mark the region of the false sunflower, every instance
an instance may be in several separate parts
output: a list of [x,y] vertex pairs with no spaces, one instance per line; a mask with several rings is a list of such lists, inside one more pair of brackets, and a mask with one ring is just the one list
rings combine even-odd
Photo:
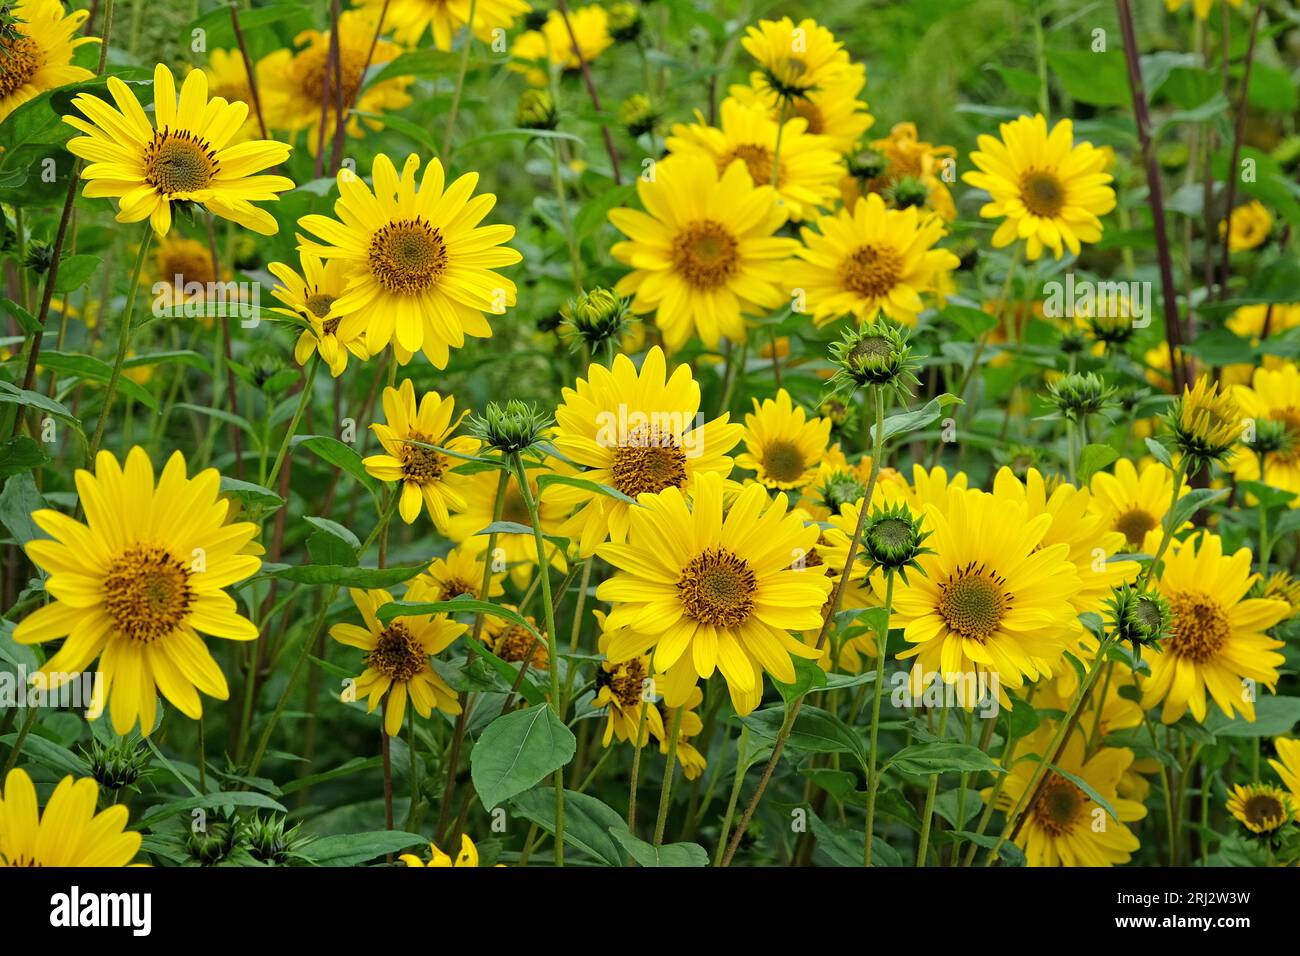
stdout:
[[315,255],[305,252],[300,255],[302,274],[284,263],[272,262],[267,265],[268,270],[281,284],[272,288],[272,296],[286,307],[271,310],[307,322],[311,328],[301,330],[294,351],[295,361],[304,366],[312,354],[318,354],[336,379],[347,369],[349,354],[364,362],[369,356],[360,331],[354,324],[348,331],[352,333],[350,338],[344,339],[340,333],[341,320],[333,311],[333,304],[345,291],[349,279],[343,263],[338,261],[324,263]]
[[1257,368],[1249,386],[1239,385],[1234,387],[1233,394],[1243,416],[1255,420],[1257,432],[1261,422],[1272,422],[1279,431],[1274,447],[1263,454],[1263,474],[1256,448],[1249,444],[1237,446],[1228,464],[1237,480],[1262,480],[1269,485],[1294,493],[1289,507],[1300,507],[1300,370],[1295,363],[1289,362],[1276,370]]
[[795,407],[786,389],[779,389],[775,399],[753,400],[754,412],[746,415],[743,436],[746,450],[736,458],[736,466],[756,473],[757,480],[763,487],[779,490],[798,490],[807,486],[815,479],[829,442],[831,420],[819,417],[808,418],[802,407]]
[[66,13],[60,0],[20,0],[7,10],[12,18],[11,34],[0,39],[0,122],[4,121],[14,110],[47,90],[90,79],[95,75],[90,70],[71,64],[75,50],[82,45],[101,42],[98,38],[78,36],[90,14],[88,10],[76,10]]
[[42,811],[31,779],[25,770],[16,767],[6,776],[0,798],[0,867],[121,867],[129,865],[140,849],[142,838],[139,833],[127,830],[128,810],[123,804],[115,804],[97,813],[99,787],[94,779],[66,776],[58,783]]

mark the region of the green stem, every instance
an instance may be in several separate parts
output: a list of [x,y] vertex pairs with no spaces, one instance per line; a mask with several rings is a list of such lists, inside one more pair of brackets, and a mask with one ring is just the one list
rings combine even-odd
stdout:
[[23,722],[4,766],[3,772],[0,776],[1,782],[14,767],[21,752],[26,739],[35,723],[37,715],[37,709],[33,707],[27,707]]
[[312,395],[315,378],[320,362],[319,353],[314,353],[306,372],[299,401],[276,456],[270,473],[262,484],[266,487],[273,488],[280,472],[299,424]]
[[[922,828],[920,833],[916,863],[916,867],[925,867],[933,814],[933,809],[937,793],[939,778],[939,773],[933,773],[930,778],[922,818]],[[941,708],[938,734],[941,738],[945,732],[949,710],[945,704]]]
[[886,573],[886,593],[884,607],[884,621],[880,629],[877,644],[877,656],[875,678],[875,692],[873,696],[868,773],[868,798],[865,829],[864,866],[872,866],[874,824],[876,805],[879,788],[879,778],[876,771],[878,758],[878,735],[884,684],[886,655],[895,576],[892,570]]
[[463,30],[463,44],[454,91],[448,114],[447,127],[442,150],[442,160],[445,166],[450,163],[452,142],[471,50],[474,38],[473,26],[477,9],[477,0],[470,0],[468,19]]
[[1178,502],[1182,483],[1186,473],[1187,461],[1185,456],[1173,470],[1172,495],[1169,510],[1162,524],[1162,537],[1156,553],[1140,581],[1139,590],[1145,590],[1162,558],[1172,538],[1174,530],[1172,526],[1174,518],[1174,512]]
[[674,709],[669,736],[667,755],[667,762],[664,773],[653,843],[656,847],[661,845],[666,827],[668,811],[671,801],[671,794],[676,768],[676,755],[682,718],[686,708],[684,705]]
[[88,447],[87,462],[92,467],[101,443],[113,400],[121,377],[122,368],[129,346],[132,318],[144,264],[152,238],[152,226],[146,221],[128,289],[126,304],[122,319],[118,345],[113,367],[105,392],[99,417],[92,441]]
[[748,725],[742,725],[738,746],[733,782],[713,862],[715,868],[720,865],[727,842],[743,782],[748,738]]

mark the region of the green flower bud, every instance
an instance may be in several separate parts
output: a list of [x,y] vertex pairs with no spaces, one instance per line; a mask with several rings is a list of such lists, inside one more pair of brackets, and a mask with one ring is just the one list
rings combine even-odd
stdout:
[[537,130],[553,130],[558,122],[558,117],[553,99],[547,90],[527,89],[520,95],[516,109],[516,123],[519,128]]
[[618,2],[610,5],[606,8],[607,18],[606,25],[608,33],[617,42],[630,42],[636,40],[642,31],[642,22],[639,9],[635,4],[627,2]]
[[1071,373],[1050,385],[1048,391],[1048,399],[1067,420],[1080,422],[1090,415],[1096,414],[1113,405],[1114,387],[1107,385],[1097,373]]
[[899,504],[884,508],[876,508],[870,513],[864,526],[861,545],[864,555],[870,562],[869,572],[878,568],[886,572],[898,572],[906,583],[906,568],[921,570],[915,559],[933,551],[922,546],[930,532],[922,530],[923,518],[913,515],[905,505]]
[[535,407],[512,398],[503,405],[493,402],[488,403],[484,414],[471,419],[468,427],[471,434],[504,455],[511,455],[520,453],[536,445],[551,423],[551,417]]
[[905,402],[919,382],[913,371],[919,366],[910,360],[910,349],[905,331],[882,317],[858,328],[848,329],[840,341],[830,346],[831,358],[839,368],[830,380],[831,394],[842,391],[851,392],[859,388],[877,386],[893,389]]
[[662,115],[645,95],[638,93],[630,96],[621,104],[619,114],[620,122],[632,137],[637,137],[654,131]]
[[593,354],[615,342],[625,329],[629,310],[629,303],[608,288],[595,288],[568,300],[560,309],[562,324],[566,331],[573,339],[575,344],[584,343]]
[[88,749],[82,750],[91,769],[91,775],[101,786],[114,791],[133,786],[147,774],[151,759],[151,752],[134,738],[119,737],[106,744],[97,739],[93,739]]
[[1111,597],[1104,602],[1108,610],[1108,624],[1117,638],[1130,644],[1136,649],[1155,644],[1168,635],[1171,622],[1171,613],[1167,601],[1157,592],[1144,592],[1129,584],[1113,587]]
[[886,196],[896,208],[903,209],[914,207],[923,207],[929,199],[929,188],[925,183],[916,177],[904,176],[886,190]]

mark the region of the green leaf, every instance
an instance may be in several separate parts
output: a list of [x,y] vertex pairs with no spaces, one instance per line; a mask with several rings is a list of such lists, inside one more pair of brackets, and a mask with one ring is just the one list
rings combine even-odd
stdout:
[[623,184],[609,189],[585,202],[574,218],[573,227],[576,239],[580,241],[606,222],[608,214],[612,209],[627,205],[636,193],[636,184]]
[[610,833],[636,862],[643,867],[705,867],[709,865],[708,852],[700,844],[686,842],[657,846],[647,843],[632,835],[621,822],[619,826],[610,828]]
[[230,791],[213,793],[177,800],[155,805],[145,812],[139,822],[142,827],[154,827],[159,820],[196,809],[206,809],[229,806],[267,809],[286,814],[286,808],[267,795],[250,791]]
[[24,332],[33,334],[41,332],[42,328],[36,317],[29,311],[11,299],[4,297],[0,297],[0,311],[14,318]]
[[[66,748],[37,734],[30,734],[26,739],[23,746],[23,755],[32,759],[60,775],[70,774],[76,777],[84,777],[92,775],[92,770],[85,760]],[[6,745],[6,752],[14,745],[18,735],[13,733],[0,737],[0,743]]]
[[1300,697],[1263,696],[1255,702],[1255,721],[1248,721],[1243,717],[1229,718],[1216,709],[1206,719],[1203,727],[1217,737],[1254,738],[1279,736],[1293,734],[1300,723]]
[[419,124],[390,113],[379,114],[353,109],[352,114],[361,118],[380,122],[387,128],[404,135],[417,145],[422,146],[432,154],[437,155],[440,148],[433,135],[429,130]]
[[301,851],[301,855],[318,866],[335,867],[356,866],[389,854],[416,847],[425,847],[429,840],[419,834],[388,830],[322,837],[312,841]]
[[1087,486],[1093,474],[1109,465],[1119,458],[1119,451],[1110,445],[1088,444],[1084,448],[1080,456],[1078,467],[1078,477],[1080,486]]
[[1049,50],[1046,55],[1051,71],[1074,100],[1098,106],[1130,106],[1132,102],[1123,53],[1118,51],[1094,52],[1087,50],[1072,49],[1068,50]]
[[[861,762],[866,762],[866,747],[861,737],[838,717],[816,707],[806,706],[801,709],[787,740],[787,747],[794,750],[816,753],[850,753]],[[774,707],[753,713],[741,719],[756,736],[775,741],[784,718],[783,709]]]
[[0,523],[7,529],[17,545],[21,546],[34,539],[47,537],[35,524],[31,517],[33,512],[45,508],[47,504],[36,485],[33,475],[28,472],[21,472],[9,478],[0,492]]
[[492,721],[474,746],[471,755],[471,775],[481,803],[489,811],[514,796],[533,787],[548,775],[568,763],[574,755],[577,741],[573,734],[559,719],[549,705],[539,704],[522,710],[510,712]]
[[[883,440],[887,440],[897,434],[908,432],[927,427],[939,418],[944,407],[963,402],[955,396],[946,394],[931,400],[921,409],[887,416],[884,421]],[[873,442],[875,437],[875,425],[870,429]]]
[[76,434],[84,437],[84,432],[80,421],[61,403],[38,392],[21,389],[4,380],[0,380],[0,404],[17,404],[43,411],[72,428]]
[[1177,529],[1192,518],[1194,514],[1204,507],[1227,496],[1230,489],[1194,488],[1184,494],[1170,512],[1166,519],[1166,528]]
[[336,439],[326,436],[302,436],[294,439],[294,447],[302,446],[327,463],[342,469],[374,494],[378,493],[380,485],[365,469],[362,458],[354,448]]
[[[539,497],[542,490],[549,485],[562,484],[598,493],[631,504],[636,504],[635,499],[610,486],[571,476],[548,473],[539,476],[537,480]],[[527,533],[532,533],[531,527],[527,527]]]
[[1173,468],[1172,458],[1169,450],[1165,445],[1154,439],[1149,437],[1145,439],[1145,443],[1148,449],[1157,460],[1168,468],[1172,470]]
[[284,500],[272,490],[259,485],[223,476],[220,481],[220,489],[222,494],[228,497],[233,498],[247,505],[262,508],[278,508],[284,505]]
[[10,475],[20,471],[27,471],[43,467],[52,460],[43,447],[31,437],[24,435],[19,435],[0,443],[0,477]]
[[[623,818],[611,808],[596,798],[584,793],[568,790],[565,794],[565,843],[612,868],[625,865],[627,855],[620,844],[612,835],[612,831],[627,827]],[[527,791],[514,797],[511,804],[516,814],[537,825],[551,835],[555,835],[555,792],[553,788],[545,787]]]
[[510,521],[496,521],[479,531],[475,532],[475,535],[512,534],[534,535],[534,529],[530,526]]
[[102,265],[102,260],[98,255],[66,255],[60,260],[54,288],[55,293],[68,293],[76,290],[86,283]]
[[[40,356],[40,366],[56,373],[70,375],[81,380],[107,384],[112,377],[112,367],[104,361],[88,355],[62,352],[51,350],[43,350]],[[157,410],[158,406],[157,399],[138,383],[124,376],[119,376],[117,387],[119,391],[152,410]]]
[[327,584],[350,588],[371,589],[387,589],[408,580],[427,569],[428,563],[409,566],[402,566],[379,569],[334,565],[264,566],[264,573],[268,577],[304,584]]
[[787,684],[774,680],[774,683],[788,708],[812,689],[825,687],[827,683],[827,675],[815,661],[802,658],[793,658],[796,677],[793,683]]
[[948,772],[982,772],[1001,773],[1005,772],[994,760],[978,748],[964,743],[944,741],[936,741],[911,745],[897,752],[885,765],[906,773],[920,776]]

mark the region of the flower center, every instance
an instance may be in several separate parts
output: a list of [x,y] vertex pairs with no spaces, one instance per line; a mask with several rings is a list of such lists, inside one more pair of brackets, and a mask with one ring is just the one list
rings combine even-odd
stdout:
[[[718,172],[722,173],[737,159],[743,161],[755,186],[767,184],[771,184],[773,169],[773,155],[765,146],[757,144],[741,144],[724,154],[718,161]],[[778,187],[782,178],[778,167]]]
[[753,598],[757,588],[755,573],[746,560],[723,548],[711,548],[699,553],[687,563],[677,583],[680,598],[687,614],[703,623],[725,628],[737,627],[748,620],[753,610]]
[[1271,420],[1283,422],[1285,430],[1286,439],[1282,448],[1272,453],[1273,460],[1287,464],[1300,464],[1300,409],[1289,407],[1282,409],[1272,409],[1269,414]]
[[1006,614],[1013,599],[1004,589],[1005,579],[979,565],[970,564],[939,585],[941,591],[937,610],[949,628],[962,636],[985,642],[994,634]]
[[161,267],[164,281],[170,282],[179,275],[184,283],[197,282],[205,285],[215,281],[215,275],[210,254],[197,244],[186,242],[175,244],[164,250],[161,256]]
[[433,285],[446,269],[448,259],[447,248],[440,232],[422,218],[390,222],[374,233],[370,242],[368,255],[370,270],[377,281],[390,293],[408,294],[422,291]]
[[1046,218],[1054,218],[1060,213],[1065,203],[1065,191],[1061,182],[1053,172],[1032,170],[1022,175],[1020,183],[1021,200],[1031,214]]
[[702,289],[712,289],[725,284],[737,269],[739,260],[738,243],[729,230],[720,223],[710,220],[699,220],[688,225],[677,235],[673,251],[673,267],[692,286]]
[[1169,599],[1172,620],[1170,630],[1169,649],[1178,656],[1188,658],[1196,663],[1205,663],[1215,658],[1227,641],[1231,633],[1230,623],[1220,604],[1202,592],[1185,591],[1172,594]]
[[1250,828],[1260,831],[1270,831],[1282,825],[1286,819],[1286,809],[1282,802],[1276,795],[1266,792],[1261,792],[1253,795],[1246,800],[1243,811]]
[[19,33],[14,39],[0,39],[0,64],[4,65],[0,72],[0,99],[4,99],[27,83],[44,64],[44,57],[40,46],[35,40]]
[[1115,530],[1123,533],[1128,544],[1135,547],[1141,547],[1147,533],[1159,526],[1159,522],[1154,516],[1144,509],[1133,509],[1119,516],[1115,522]]
[[[294,65],[300,90],[304,98],[319,105],[325,92],[327,82],[333,96],[335,70],[330,60],[328,34],[321,41],[298,54]],[[364,76],[367,58],[366,49],[347,44],[341,36],[340,58],[343,94],[343,100],[345,104],[354,102]]]
[[1034,818],[1039,827],[1052,836],[1060,836],[1070,831],[1075,821],[1084,809],[1086,799],[1082,790],[1058,774],[1052,773],[1044,780],[1041,792],[1034,808]]
[[395,621],[382,631],[377,640],[375,648],[367,656],[365,664],[396,682],[407,682],[427,665],[427,654],[421,644],[401,621]]
[[686,481],[686,456],[677,437],[670,433],[660,434],[658,428],[637,425],[627,439],[614,450],[611,472],[613,486],[622,493],[634,498],[641,493],[658,493],[670,487],[682,487]]
[[514,623],[499,635],[495,643],[494,652],[500,659],[514,663],[529,660],[529,666],[544,670],[549,670],[549,656],[547,647],[525,628]]
[[[435,481],[443,475],[448,463],[446,457],[432,449],[406,443],[402,445],[401,462],[403,480],[424,484]],[[431,443],[429,438],[420,433],[412,431],[407,436],[408,441]]]
[[602,667],[596,674],[596,688],[598,693],[601,687],[608,687],[615,698],[619,707],[626,710],[639,710],[647,673],[643,658],[634,658],[615,667],[611,672]]
[[794,115],[804,118],[807,124],[806,133],[818,135],[823,133],[826,126],[823,114],[819,107],[807,98],[795,99],[794,108]]
[[[328,314],[330,308],[337,297],[321,292],[314,292],[306,301],[306,307],[316,318],[322,318]],[[337,329],[337,320],[332,320],[335,324]],[[327,331],[333,332],[333,328]]]
[[439,601],[448,601],[464,595],[476,597],[478,593],[478,585],[460,578],[453,577],[442,581],[439,596]]
[[803,453],[795,443],[783,440],[777,440],[768,444],[763,451],[761,462],[764,471],[770,480],[785,483],[799,482],[807,467]]
[[840,267],[840,278],[845,288],[864,298],[879,298],[885,296],[898,282],[903,272],[903,259],[894,248],[867,243],[858,247],[845,258]]
[[189,582],[189,570],[166,547],[138,544],[130,547],[114,560],[104,581],[104,608],[119,632],[137,641],[148,644],[171,634],[185,621],[195,597]]
[[170,130],[164,128],[155,132],[153,139],[144,152],[145,182],[164,196],[197,192],[208,188],[220,169],[215,152],[205,140],[186,130]]

